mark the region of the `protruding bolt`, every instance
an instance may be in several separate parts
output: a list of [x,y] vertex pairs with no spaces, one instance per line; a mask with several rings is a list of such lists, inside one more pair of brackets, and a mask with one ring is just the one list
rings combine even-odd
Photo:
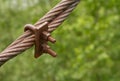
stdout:
[[43,49],[44,53],[47,53],[54,57],[58,56],[57,55],[56,52],[55,52],[49,48],[51,47],[46,44],[41,45],[43,46]]
[[54,57],[58,56],[57,55],[56,52],[52,51],[54,50],[48,49],[44,51],[48,52],[47,53]]
[[43,35],[45,35],[45,38],[49,37],[50,35],[51,34],[46,31],[45,32],[44,30]]
[[57,42],[56,41],[56,39],[52,38],[50,34],[51,33],[49,33],[45,31],[43,33],[44,36],[45,34],[44,38],[49,41],[53,43]]
[[49,41],[53,43],[57,42],[56,41],[56,39],[55,39],[50,36],[48,37],[48,41]]

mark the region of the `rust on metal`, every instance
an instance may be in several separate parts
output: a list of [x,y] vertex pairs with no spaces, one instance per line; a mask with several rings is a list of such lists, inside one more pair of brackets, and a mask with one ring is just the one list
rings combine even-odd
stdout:
[[55,43],[56,41],[55,39],[51,37],[50,33],[52,33],[58,26],[62,24],[62,23],[68,16],[78,4],[81,1],[79,0],[61,0],[61,2],[59,3],[39,20],[33,25],[29,24],[25,26],[25,30],[24,34],[23,34],[19,37],[11,44],[4,50],[0,53],[0,66],[1,66],[9,60],[20,54],[31,47],[35,44],[35,56],[36,58],[40,56],[43,53],[48,53],[54,57],[56,56],[56,54],[52,49],[51,51],[50,46],[47,45],[47,42],[50,41],[51,43]]
[[25,25],[25,27],[24,31],[27,32],[25,31],[30,30],[35,36],[35,53],[34,57],[37,58],[43,54],[43,53],[47,53],[54,57],[56,57],[56,53],[52,50],[51,51],[50,46],[47,45],[48,40],[49,41],[53,43],[57,42],[56,41],[55,39],[51,37],[50,33],[48,31],[48,22],[46,22],[42,24],[38,27],[34,27],[36,26],[29,24]]

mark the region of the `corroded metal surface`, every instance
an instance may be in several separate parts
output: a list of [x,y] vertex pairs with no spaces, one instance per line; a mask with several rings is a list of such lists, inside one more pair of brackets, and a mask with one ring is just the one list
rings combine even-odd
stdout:
[[[77,5],[80,1],[81,0],[63,0],[52,9],[44,16],[36,23],[34,25],[35,27],[39,27],[42,24],[46,22],[48,22],[48,32],[50,33],[52,32],[61,24]],[[34,45],[35,41],[35,34],[34,34],[29,30],[28,29],[25,33],[18,38],[10,45],[2,52],[0,54],[0,66],[1,66],[6,62],[16,56],[20,54]],[[46,51],[49,53],[54,54],[54,51],[53,51],[49,49]],[[54,42],[54,39],[50,37],[49,39]]]

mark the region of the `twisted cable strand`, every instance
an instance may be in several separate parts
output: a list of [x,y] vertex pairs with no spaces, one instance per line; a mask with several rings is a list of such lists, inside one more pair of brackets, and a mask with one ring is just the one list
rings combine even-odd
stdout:
[[[71,5],[76,2],[76,0],[64,0],[59,3],[58,5],[55,6],[53,9],[51,9],[51,11],[48,12],[45,16],[43,16],[43,18],[42,18],[35,24],[35,26],[39,25],[40,24],[44,23],[44,22],[51,22],[53,19],[56,18],[56,16],[57,16],[64,11]],[[78,0],[77,1],[78,1]]]
[[[75,7],[76,7],[80,0],[62,0],[61,2],[50,11],[38,21],[35,25],[36,27],[45,22],[49,22],[48,26],[49,28],[49,32],[51,32],[57,28],[55,27],[58,27],[66,18]],[[14,57],[18,55],[22,52],[23,52],[33,46],[35,39],[35,35],[32,35],[32,31],[31,33],[29,30],[27,31],[17,39],[10,45],[1,53],[0,54],[0,66],[1,66],[6,62]]]
[[58,26],[62,24],[63,21],[67,18],[70,13],[71,11],[72,13],[72,10],[76,7],[79,2],[79,0],[78,0],[71,5],[63,12],[50,23],[48,27],[49,27],[49,32],[53,32]]

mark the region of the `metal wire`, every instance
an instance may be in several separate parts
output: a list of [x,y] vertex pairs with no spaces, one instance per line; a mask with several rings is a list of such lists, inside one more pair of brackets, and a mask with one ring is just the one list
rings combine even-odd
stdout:
[[[81,0],[63,0],[52,9],[44,16],[36,23],[34,25],[37,27],[41,24],[45,22],[49,22],[48,26],[49,28],[49,30],[47,31],[52,32],[61,24],[77,5],[80,1]],[[31,33],[28,29],[28,31],[24,32],[25,33],[18,38],[10,45],[2,52],[0,54],[0,66],[1,66],[9,60],[16,56],[20,54],[34,45],[35,37],[36,36],[32,34],[32,31]]]

